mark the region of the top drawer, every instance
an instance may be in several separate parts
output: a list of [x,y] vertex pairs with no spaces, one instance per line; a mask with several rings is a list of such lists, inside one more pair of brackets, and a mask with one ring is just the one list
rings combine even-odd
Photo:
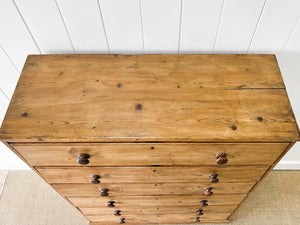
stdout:
[[[177,165],[189,165],[193,166],[214,165],[224,164],[225,165],[271,165],[279,156],[290,143],[199,143],[195,144],[183,143],[132,143],[86,143],[84,144],[13,144],[13,147],[33,166],[82,166],[86,165],[91,166],[141,166],[164,165],[170,166]],[[80,153],[85,153],[85,157],[79,158]]]

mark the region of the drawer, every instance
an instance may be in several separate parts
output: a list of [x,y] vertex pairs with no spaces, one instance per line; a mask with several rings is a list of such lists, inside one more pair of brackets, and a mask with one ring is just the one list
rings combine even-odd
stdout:
[[200,222],[205,222],[209,223],[214,222],[225,221],[230,215],[230,213],[213,213],[215,214],[211,214],[200,216],[198,216],[194,214],[177,214],[155,215],[129,215],[124,217],[122,216],[116,216],[94,215],[89,215],[85,216],[92,222],[111,223],[120,223],[120,220],[122,220],[127,224],[150,224],[157,223],[162,224],[160,223],[175,224],[196,224],[195,220],[199,221]]
[[77,183],[88,184],[93,180],[90,176],[97,175],[101,178],[96,180],[101,184],[140,183],[157,183],[155,182],[164,183],[206,183],[210,182],[213,174],[217,174],[218,184],[230,182],[243,183],[254,182],[260,179],[261,177],[269,167],[267,166],[239,166],[225,167],[221,166],[209,167],[181,167],[175,166],[177,167],[86,167],[82,168],[78,167],[37,167],[37,169],[44,178],[50,183]]
[[221,194],[233,194],[248,193],[253,186],[257,182],[241,183],[224,183],[220,184],[207,182],[208,183],[154,183],[132,184],[102,184],[102,183],[94,185],[88,184],[53,184],[56,190],[68,197],[75,196],[99,196],[102,189],[102,195],[115,196],[128,196],[133,195],[137,196],[152,195],[185,195],[189,194],[198,195],[208,195],[212,193],[212,195]]
[[[150,144],[142,143],[102,143],[94,144],[13,144],[14,148],[33,166],[85,166],[78,163],[78,155],[85,152],[89,158],[82,158],[79,162],[93,166],[136,166],[167,165],[171,166],[180,165],[190,165],[194,166],[211,165],[218,165],[218,163],[227,163],[224,165],[271,165],[290,143],[212,143],[208,144],[200,143],[196,144],[178,143],[170,144],[154,143]],[[219,157],[220,153],[224,153]]]
[[137,206],[174,206],[172,205],[181,206],[192,205],[199,206],[201,205],[201,201],[206,200],[208,205],[238,205],[242,201],[246,194],[240,194],[238,195],[219,195],[211,196],[189,195],[184,196],[180,195],[173,195],[151,196],[131,196],[99,197],[69,197],[68,199],[76,206],[80,208],[91,207],[106,207],[109,201],[114,201],[114,208],[118,208],[120,206],[132,207]]
[[238,206],[238,205],[213,206],[208,206],[202,207],[199,205],[197,206],[168,206],[136,207],[132,207],[120,206],[112,208],[107,207],[89,208],[91,207],[83,208],[85,207],[79,208],[85,215],[114,215],[115,210],[119,210],[119,214],[122,216],[133,215],[150,215],[173,214],[197,214],[197,210],[202,210],[203,215],[211,215],[215,213],[230,213],[234,211]]

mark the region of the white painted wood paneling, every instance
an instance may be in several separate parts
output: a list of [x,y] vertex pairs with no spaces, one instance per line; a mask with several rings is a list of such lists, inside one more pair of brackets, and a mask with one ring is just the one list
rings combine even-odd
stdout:
[[5,115],[7,108],[9,104],[9,100],[7,96],[3,93],[2,89],[0,89],[0,104],[1,102],[0,107],[0,125],[1,125]]
[[300,16],[298,20],[298,21],[294,29],[286,43],[283,50],[285,51],[294,52],[300,51]]
[[[39,52],[28,30],[21,17],[12,0],[0,0],[0,43],[12,60],[15,65],[19,71],[21,71],[26,58],[28,53],[38,54]],[[4,76],[2,73],[0,76]],[[6,76],[11,76],[7,74]]]
[[225,0],[224,3],[221,20],[220,21],[219,29],[216,40],[215,51],[213,52],[220,53],[224,52],[229,53],[246,53],[248,49],[250,43],[257,24],[261,15],[265,0],[254,0],[250,1],[240,0]]
[[181,32],[180,43],[180,53],[212,53],[214,47],[215,39],[218,28],[219,20],[223,3],[223,0],[184,0],[182,10]]
[[100,12],[98,0],[59,0],[57,1],[67,28],[74,46],[76,53],[109,53],[108,48],[105,31],[103,26],[101,12]]
[[143,39],[141,17],[139,0],[99,0],[103,18],[104,24],[106,31],[109,45],[111,53],[143,53]]
[[178,53],[179,47],[180,28],[181,14],[181,6],[182,0],[141,0],[142,16],[144,36],[144,44],[146,53]]
[[43,53],[74,53],[74,51],[62,18],[58,7],[55,0],[15,0],[16,4],[23,16],[29,28],[39,47]]
[[300,15],[300,0],[267,0],[266,5],[251,44],[249,49],[249,53],[272,53],[277,52],[283,48],[291,33]]
[[[19,73],[4,50],[0,44],[0,87],[7,97],[8,96],[10,99],[12,96],[19,77]],[[1,101],[0,103],[1,105]]]

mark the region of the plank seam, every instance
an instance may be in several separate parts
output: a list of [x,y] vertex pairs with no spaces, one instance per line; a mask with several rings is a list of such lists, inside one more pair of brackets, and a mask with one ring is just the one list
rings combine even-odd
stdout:
[[67,27],[64,19],[59,6],[57,0],[55,0],[55,3],[57,7],[59,13],[64,26],[66,32],[71,45],[73,49],[73,51],[76,55],[76,51],[72,40],[68,29]]
[[105,25],[102,12],[100,2],[100,0],[97,0],[98,7],[101,21],[102,21],[103,30],[105,35],[106,42],[109,54],[111,54],[111,49],[109,43],[107,34]]
[[219,33],[220,27],[221,22],[223,14],[225,2],[225,0],[223,0],[222,3],[221,10],[218,22],[216,34],[214,42],[213,51],[213,53],[215,53],[217,41]]
[[16,3],[15,4],[15,0],[12,0],[13,3],[16,9],[20,16],[20,17],[24,24],[32,39],[40,54],[43,54],[40,48],[37,43],[37,42],[27,24],[23,16]]
[[142,7],[142,3],[141,1],[143,0],[139,0],[140,15],[141,25],[142,36],[143,50],[143,54],[145,54],[145,46],[144,33],[143,22]]
[[265,0],[264,4],[260,13],[260,15],[255,27],[254,31],[248,46],[246,54],[248,54],[253,42],[255,36],[257,32],[257,30],[260,24],[262,16],[263,16],[266,6],[268,0]]
[[180,15],[179,30],[179,34],[178,45],[178,53],[180,53],[181,40],[182,30],[182,24],[183,12],[183,8],[184,0],[181,0],[181,4]]
[[300,22],[300,15],[297,20],[297,21],[293,27],[293,29],[291,31],[287,40],[281,49],[282,50],[284,50],[291,39],[295,32],[296,28]]

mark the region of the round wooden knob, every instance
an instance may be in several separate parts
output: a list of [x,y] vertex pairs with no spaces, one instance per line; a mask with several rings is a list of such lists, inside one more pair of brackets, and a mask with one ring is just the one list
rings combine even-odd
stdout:
[[107,203],[107,207],[115,207],[115,204],[114,206],[115,202],[113,201],[108,201]]
[[203,215],[203,209],[199,209],[196,211],[196,215]]
[[85,165],[89,163],[89,160],[88,160],[90,157],[90,155],[86,153],[82,153],[78,154],[78,156],[77,163],[83,165]]
[[121,210],[115,210],[114,213],[115,216],[121,216]]
[[216,156],[216,160],[217,158],[216,162],[219,164],[226,164],[228,162],[227,155],[226,153],[222,152],[223,153],[218,153]]
[[201,200],[200,203],[201,201],[201,206],[204,207],[204,206],[208,206],[207,201],[208,200]]
[[96,174],[92,175],[91,176],[90,183],[95,184],[99,184],[100,182],[100,178],[102,178],[98,175],[94,175]]
[[120,219],[119,223],[122,224],[126,223],[125,222],[125,218],[120,218]]
[[109,195],[108,190],[109,192],[109,189],[103,188],[101,188],[100,191],[99,195],[102,196],[108,196]]
[[210,190],[214,189],[211,187],[205,187],[205,189],[204,187],[205,191],[204,195],[206,196],[210,196],[214,193]]
[[210,183],[215,183],[219,182],[219,178],[218,180],[217,176],[218,178],[218,174],[211,174],[209,175],[210,179],[210,181],[209,179]]
[[195,217],[194,220],[194,222],[200,222],[200,217]]

